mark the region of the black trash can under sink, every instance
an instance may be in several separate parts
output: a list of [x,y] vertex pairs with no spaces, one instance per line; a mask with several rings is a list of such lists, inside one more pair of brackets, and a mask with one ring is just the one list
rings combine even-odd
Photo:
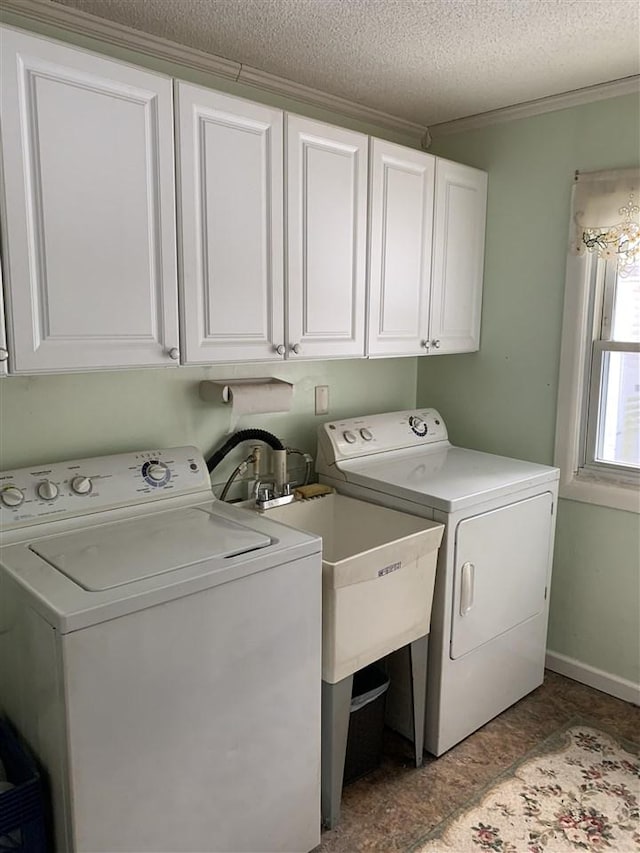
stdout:
[[386,694],[390,683],[388,676],[372,664],[354,674],[343,782],[346,785],[371,772],[380,764],[385,713]]

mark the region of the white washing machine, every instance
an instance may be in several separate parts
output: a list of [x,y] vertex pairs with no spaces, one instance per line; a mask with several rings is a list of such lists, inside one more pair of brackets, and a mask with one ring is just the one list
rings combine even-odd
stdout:
[[317,467],[321,482],[334,486],[339,492],[444,523],[446,527],[438,559],[429,644],[425,748],[437,757],[542,683],[543,679],[559,471],[555,468],[452,446],[442,417],[433,408],[368,416],[327,423],[319,428]]
[[107,456],[0,473],[0,706],[45,766],[52,794],[57,851],[172,851],[309,851],[320,841],[321,543],[318,539],[212,500],[206,464],[194,447]]

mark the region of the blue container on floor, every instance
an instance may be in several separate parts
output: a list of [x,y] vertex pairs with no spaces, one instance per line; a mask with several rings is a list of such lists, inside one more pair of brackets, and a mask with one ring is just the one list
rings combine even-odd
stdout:
[[40,773],[33,759],[27,752],[6,720],[0,719],[0,757],[6,778],[14,787],[0,793],[0,853],[7,851],[14,853],[46,853],[47,847],[43,785]]

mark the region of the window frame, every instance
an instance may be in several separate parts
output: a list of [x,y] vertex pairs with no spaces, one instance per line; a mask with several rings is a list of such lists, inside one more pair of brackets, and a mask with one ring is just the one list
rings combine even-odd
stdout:
[[603,340],[603,334],[610,334],[612,299],[611,275],[615,277],[614,261],[607,262],[597,257],[595,253],[570,254],[567,259],[558,398],[554,462],[560,469],[560,497],[640,513],[639,477],[635,469],[595,461],[596,424],[600,405],[600,381],[603,353],[610,351],[637,351],[637,345]]

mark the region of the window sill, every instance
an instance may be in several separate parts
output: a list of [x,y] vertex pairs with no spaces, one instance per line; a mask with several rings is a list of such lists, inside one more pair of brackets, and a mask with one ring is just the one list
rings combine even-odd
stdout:
[[567,478],[561,476],[559,495],[562,498],[640,514],[640,493],[637,486],[605,481],[587,474],[588,475],[573,475]]

